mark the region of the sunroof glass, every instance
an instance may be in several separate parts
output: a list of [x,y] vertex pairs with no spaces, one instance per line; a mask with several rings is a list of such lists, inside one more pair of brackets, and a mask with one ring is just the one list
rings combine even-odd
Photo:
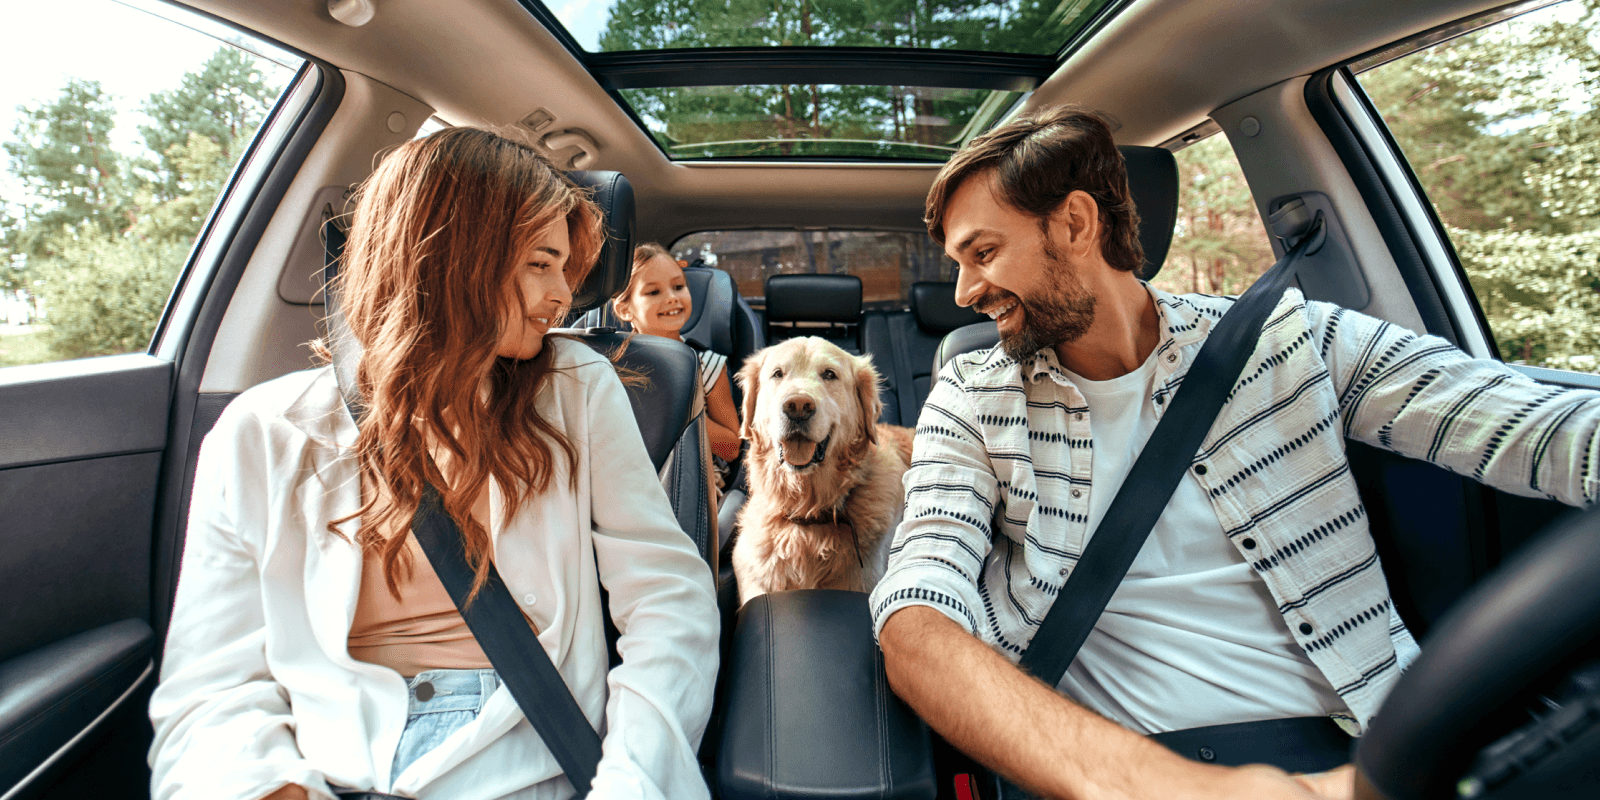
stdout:
[[680,160],[742,158],[845,158],[944,161],[969,139],[986,129],[1027,94],[1022,92],[940,88],[849,85],[758,85],[625,89],[619,90],[669,157]]
[[988,3],[928,0],[608,0],[547,0],[546,6],[582,47],[590,53],[691,48],[766,47],[854,47],[923,48],[1042,55],[1054,54],[1110,0],[1000,0]]

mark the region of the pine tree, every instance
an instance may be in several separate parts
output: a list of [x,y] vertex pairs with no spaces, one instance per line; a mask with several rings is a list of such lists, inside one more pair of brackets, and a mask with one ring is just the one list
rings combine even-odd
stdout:
[[151,95],[143,108],[154,124],[139,127],[146,146],[155,156],[155,162],[143,164],[145,181],[157,200],[170,200],[194,191],[178,182],[183,171],[177,161],[184,157],[193,136],[202,137],[218,148],[215,158],[230,166],[237,161],[250,137],[266,117],[278,92],[266,79],[253,56],[235,47],[221,46],[196,70],[185,74],[176,89]]
[[112,148],[110,139],[114,124],[113,98],[95,81],[70,79],[54,101],[20,109],[20,118],[14,130],[14,141],[4,144],[12,174],[18,178],[37,202],[25,207],[12,246],[28,259],[49,255],[54,238],[89,229],[108,232],[125,229],[134,219],[125,158]]

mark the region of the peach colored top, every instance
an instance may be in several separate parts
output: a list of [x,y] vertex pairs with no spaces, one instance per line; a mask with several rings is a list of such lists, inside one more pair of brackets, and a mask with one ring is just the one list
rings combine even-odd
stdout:
[[388,589],[379,552],[367,551],[364,555],[357,606],[348,639],[349,654],[357,660],[391,668],[403,676],[410,677],[429,669],[487,669],[493,666],[470,631],[414,536],[407,536],[411,567],[408,575],[402,574],[399,587],[402,600],[397,601]]

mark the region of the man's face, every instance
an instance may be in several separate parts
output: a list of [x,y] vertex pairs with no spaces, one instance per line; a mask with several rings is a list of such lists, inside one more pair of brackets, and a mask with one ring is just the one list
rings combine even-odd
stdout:
[[945,213],[946,252],[960,267],[956,291],[957,304],[973,307],[997,321],[1002,349],[1011,358],[1023,363],[1042,349],[1078,339],[1090,328],[1094,319],[1095,299],[1040,222],[1003,201],[996,190],[994,173],[990,171],[971,176],[959,185],[947,202]]

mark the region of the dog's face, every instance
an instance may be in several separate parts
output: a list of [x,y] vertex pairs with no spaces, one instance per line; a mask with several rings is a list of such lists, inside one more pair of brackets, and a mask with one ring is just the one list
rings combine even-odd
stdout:
[[882,406],[878,394],[879,377],[868,356],[854,356],[818,336],[790,339],[750,355],[738,376],[743,393],[741,436],[756,445],[777,447],[779,458],[794,472],[806,472],[825,462],[830,448],[853,447],[876,442],[875,425]]

